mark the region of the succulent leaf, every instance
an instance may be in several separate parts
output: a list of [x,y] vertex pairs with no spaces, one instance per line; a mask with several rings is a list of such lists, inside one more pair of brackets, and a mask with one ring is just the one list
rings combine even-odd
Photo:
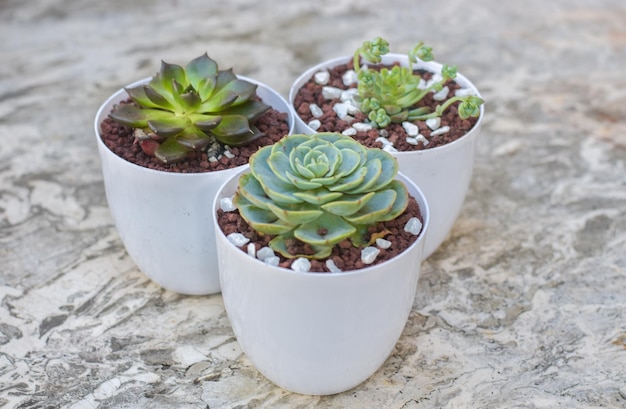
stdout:
[[[366,242],[367,227],[401,214],[408,205],[408,194],[404,185],[394,179],[398,170],[396,161],[390,154],[379,149],[369,149],[348,136],[332,133],[322,133],[314,135],[289,135],[273,145],[261,148],[250,158],[250,173],[241,177],[233,202],[244,219],[254,228],[260,225],[260,232],[267,232],[267,224],[279,220],[282,226],[292,226],[270,241],[270,246],[285,257],[297,257],[322,258],[330,254],[333,246],[346,239],[358,245]],[[315,254],[292,254],[288,244],[294,238],[309,245]]]
[[[134,128],[150,128],[157,136],[153,141],[168,145],[152,149],[154,142],[146,151],[153,152],[158,159],[168,163],[183,160],[191,149],[204,149],[214,141],[231,146],[243,146],[263,135],[253,123],[271,107],[256,99],[257,86],[247,81],[238,79],[231,69],[220,71],[216,62],[205,53],[189,62],[185,67],[162,61],[160,70],[147,84],[125,89],[134,103],[115,106],[109,116],[115,121]],[[177,143],[180,147],[175,149]]]
[[[443,65],[441,71],[441,80],[430,83],[426,89],[420,86],[421,76],[413,74],[413,67],[394,66],[390,69],[384,68],[378,70],[361,67],[359,63],[361,57],[370,62],[377,63],[381,62],[380,55],[388,51],[388,43],[378,37],[371,41],[365,41],[362,46],[355,51],[354,58],[354,65],[358,80],[357,87],[358,93],[362,103],[360,107],[361,111],[367,115],[371,124],[376,127],[383,128],[393,123],[400,123],[407,120],[413,121],[442,116],[443,112],[455,101],[466,101],[471,97],[455,97],[451,98],[431,112],[425,112],[412,108],[430,92],[436,92],[442,89],[447,81],[454,79],[457,75],[457,66]],[[411,65],[420,61],[429,61],[433,60],[432,48],[427,46],[422,42],[418,42],[408,54],[408,58]],[[458,110],[460,118],[465,119],[471,116],[476,118],[480,112],[479,108],[483,100],[470,102]],[[375,44],[385,45],[377,49]]]

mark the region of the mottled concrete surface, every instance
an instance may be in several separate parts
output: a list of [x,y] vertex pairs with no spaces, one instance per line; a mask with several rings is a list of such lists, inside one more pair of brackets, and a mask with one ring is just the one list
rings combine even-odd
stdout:
[[[235,0],[226,2],[184,1],[2,0],[0,6],[0,407],[5,408],[536,408],[621,408],[626,406],[626,6],[622,0],[552,1],[342,0],[312,2]],[[411,317],[394,353],[374,376],[353,390],[324,398],[285,393],[261,376],[241,352],[226,317],[221,296],[191,297],[163,291],[139,272],[125,252],[108,211],[93,131],[93,116],[102,101],[122,85],[157,72],[160,59],[182,63],[204,51],[236,72],[262,80],[286,95],[292,80],[304,69],[321,60],[351,53],[362,41],[379,34],[390,40],[394,51],[404,52],[419,38],[432,45],[439,61],[456,64],[480,89],[488,105],[470,193],[450,236],[424,264]]]

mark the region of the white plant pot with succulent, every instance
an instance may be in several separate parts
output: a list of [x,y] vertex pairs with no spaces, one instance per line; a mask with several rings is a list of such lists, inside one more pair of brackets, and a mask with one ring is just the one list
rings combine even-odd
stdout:
[[[216,293],[220,292],[214,228],[209,206],[223,182],[241,170],[245,165],[229,169],[196,173],[177,173],[150,169],[130,162],[115,154],[103,141],[101,135],[101,124],[121,102],[129,98],[128,90],[134,90],[134,95],[141,91],[140,99],[146,96],[143,86],[153,84],[158,92],[165,94],[162,84],[151,82],[152,78],[145,78],[117,91],[102,104],[95,117],[95,132],[101,163],[107,200],[118,233],[129,255],[143,273],[160,286],[175,292],[195,295]],[[293,116],[285,99],[267,85],[249,78],[238,76],[236,78],[254,86],[256,95],[266,104],[277,111],[287,113],[290,134],[293,130]],[[172,74],[174,65],[163,64],[159,77],[180,76],[180,70]],[[197,65],[204,65],[195,71],[212,70],[206,55],[195,60]],[[215,115],[200,117],[207,129],[215,129]],[[163,117],[163,127],[170,131],[178,125]],[[180,154],[180,147],[163,151],[166,157]],[[184,97],[193,100],[188,89],[181,92],[189,95]],[[173,101],[169,95],[170,101],[163,102],[171,105]],[[200,80],[196,73],[195,83]],[[164,74],[163,67],[169,67]],[[155,101],[160,96],[152,96]],[[160,139],[153,134],[152,139]],[[243,86],[249,91],[249,85]],[[182,147],[183,151],[189,147]]]
[[[265,377],[284,389],[302,394],[323,395],[338,393],[353,388],[371,376],[388,358],[400,336],[414,302],[424,245],[429,223],[429,212],[425,197],[414,183],[399,173],[393,157],[378,149],[371,149],[363,156],[364,148],[350,138],[335,134],[290,135],[273,146],[262,149],[251,158],[249,169],[243,169],[229,179],[219,191],[213,204],[213,214],[216,231],[222,294],[228,316],[237,339],[246,356]],[[298,263],[308,258],[326,257],[339,240],[354,240],[354,245],[362,241],[363,225],[353,225],[354,221],[377,224],[378,218],[395,220],[409,196],[415,199],[421,213],[421,226],[412,232],[414,241],[403,251],[387,260],[351,271],[311,272]],[[258,248],[258,243],[234,240],[238,232],[225,233],[218,221],[235,208],[255,231],[276,234],[267,247]],[[315,255],[303,256],[290,254],[284,243],[295,238],[309,243]],[[298,257],[289,268],[278,266],[278,255],[284,256],[286,251],[288,257]],[[335,146],[341,149],[327,148],[326,142],[344,140]],[[338,151],[342,159],[337,166],[326,164],[335,164]],[[373,245],[360,243],[366,249]]]
[[[428,200],[431,211],[431,222],[424,250],[424,258],[428,257],[437,249],[447,236],[459,214],[470,184],[474,163],[475,151],[484,115],[484,106],[478,90],[475,85],[453,68],[453,79],[463,90],[446,100],[453,102],[462,98],[471,102],[466,105],[466,112],[478,117],[472,128],[463,136],[447,144],[427,149],[408,151],[398,151],[385,138],[381,138],[384,148],[397,158],[400,171],[408,177],[420,187]],[[432,60],[431,50],[419,43],[409,55],[387,53],[386,44],[381,38],[367,43],[354,54],[360,54],[368,60],[387,65],[398,63],[403,67],[410,67],[414,70],[421,69],[437,75],[448,72],[449,68]],[[321,84],[326,80],[329,69],[354,61],[356,56],[347,56],[329,60],[312,67],[299,76],[291,86],[288,99],[295,112],[295,132],[310,134],[317,132],[316,124],[304,121],[294,105],[298,93],[305,84],[317,75]],[[362,107],[364,100],[355,93],[341,93],[340,91],[329,89],[329,98],[338,98],[352,109]],[[414,146],[428,141],[414,126],[412,130],[407,127],[407,138]],[[342,129],[333,129],[334,132],[343,132],[349,129],[346,134],[355,134],[358,126],[350,127]],[[435,118],[430,126],[434,127],[433,132],[445,133],[445,127],[439,127]],[[431,113],[418,112],[414,117],[420,119],[438,116]],[[352,72],[346,78],[347,87],[357,79],[356,73]],[[376,128],[376,110],[372,109],[369,122]],[[415,122],[411,116],[400,120],[408,122]],[[435,94],[441,88],[432,82]],[[442,112],[447,108],[446,101],[441,102]],[[372,50],[380,45],[379,41],[384,42],[382,49]],[[413,86],[414,90],[418,92],[424,89]],[[400,113],[405,114],[409,111],[405,109]],[[364,129],[371,129],[368,123]]]

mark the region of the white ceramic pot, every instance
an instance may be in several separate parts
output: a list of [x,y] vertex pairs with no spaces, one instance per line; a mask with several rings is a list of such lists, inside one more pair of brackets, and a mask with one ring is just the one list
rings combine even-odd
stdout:
[[[476,144],[484,115],[484,105],[481,105],[479,118],[476,124],[466,135],[452,143],[435,148],[420,151],[391,153],[398,159],[400,172],[406,175],[422,189],[428,201],[431,211],[431,222],[424,250],[424,258],[430,256],[440,245],[448,234],[459,214],[470,183],[473,167]],[[296,79],[291,88],[288,99],[294,110],[293,104],[298,91],[316,72],[347,63],[352,60],[351,56],[333,59],[312,67]],[[399,62],[405,66],[409,65],[408,56],[399,54],[388,54],[383,57],[382,64],[389,64]],[[316,132],[295,113],[296,133],[312,134]],[[435,72],[440,72],[442,65],[435,62],[420,62],[413,67]],[[458,74],[456,80],[462,87],[472,89],[476,95],[480,96],[476,87],[464,75]]]
[[[159,285],[174,292],[196,295],[220,293],[213,220],[210,214],[210,205],[219,187],[232,175],[238,172],[242,167],[212,172],[182,174],[153,170],[130,163],[113,153],[103,142],[100,136],[100,124],[110,112],[114,104],[126,99],[128,94],[121,88],[103,103],[98,111],[95,120],[95,130],[108,204],[116,227],[127,252],[142,272]],[[293,133],[294,124],[292,111],[286,100],[275,91],[263,84],[249,78],[238,76],[257,85],[257,93],[262,100],[278,111],[288,113],[289,129]],[[132,87],[148,82],[148,78],[128,85]]]
[[[398,178],[406,184],[410,194],[418,201],[424,220],[422,233],[409,249],[398,256],[381,264],[350,272],[336,273],[301,273],[283,268],[270,266],[248,255],[230,243],[218,226],[216,233],[222,294],[228,316],[242,350],[261,373],[277,385],[287,390],[303,394],[324,395],[337,393],[353,388],[371,376],[385,361],[393,349],[402,332],[413,304],[419,275],[425,236],[429,226],[429,211],[423,193],[409,180],[399,173]],[[229,180],[218,194],[213,205],[214,219],[220,197],[231,197],[237,189],[238,174]]]

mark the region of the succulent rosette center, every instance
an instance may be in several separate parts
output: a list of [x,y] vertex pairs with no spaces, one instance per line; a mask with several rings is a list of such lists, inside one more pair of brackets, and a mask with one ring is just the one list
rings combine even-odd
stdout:
[[[349,137],[334,133],[321,133],[314,135],[290,135],[273,145],[262,148],[250,158],[250,172],[241,177],[234,202],[243,218],[258,232],[277,236],[270,241],[271,248],[289,258],[298,257],[323,258],[329,256],[333,246],[346,239],[350,239],[355,246],[363,246],[368,227],[380,222],[394,219],[404,211],[408,203],[408,195],[405,185],[394,179],[398,171],[397,162],[390,154],[379,149],[367,148]],[[290,246],[296,240],[305,244],[309,251],[293,253]]]

